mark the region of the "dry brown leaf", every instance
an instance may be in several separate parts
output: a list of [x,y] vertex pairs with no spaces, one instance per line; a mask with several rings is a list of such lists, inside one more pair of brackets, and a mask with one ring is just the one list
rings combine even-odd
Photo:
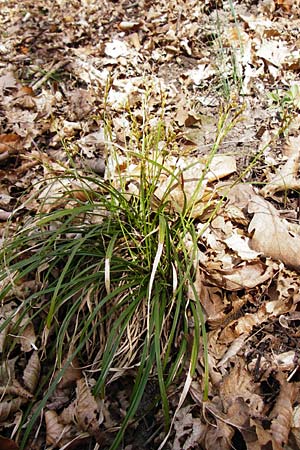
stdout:
[[254,261],[256,262],[243,263],[238,266],[231,269],[223,270],[222,269],[216,270],[208,266],[208,279],[218,286],[230,291],[235,291],[246,288],[247,289],[251,289],[265,282],[271,278],[273,274],[273,268],[264,264],[260,261]]
[[244,398],[237,395],[233,397],[232,401],[229,405],[224,414],[223,409],[219,398],[215,397],[212,401],[207,403],[206,408],[212,415],[217,417],[221,419],[226,423],[234,427],[234,429],[238,429],[242,435],[246,444],[247,450],[261,450],[261,447],[256,440],[257,445],[254,445],[255,436],[253,431],[250,427],[250,416],[248,402],[246,402]]
[[274,359],[277,365],[281,371],[291,371],[295,368],[296,360],[297,362],[296,356],[296,352],[291,350],[278,354],[279,355],[274,355]]
[[292,425],[293,413],[293,404],[295,400],[297,390],[295,384],[287,382],[283,374],[279,372],[276,377],[280,382],[281,387],[280,392],[275,405],[271,413],[272,422],[271,425],[271,434],[275,442],[278,446],[278,448],[283,448],[288,443],[288,439],[290,431]]
[[241,349],[243,347],[248,336],[248,334],[244,333],[239,336],[230,344],[228,349],[225,353],[222,358],[216,366],[221,367],[226,364],[228,360],[237,355],[237,354]]
[[200,446],[203,441],[205,435],[207,430],[207,424],[203,423],[200,418],[193,417],[191,411],[191,406],[186,406],[179,410],[176,417],[174,422],[175,438],[172,446],[173,450],[188,450],[192,449],[196,446]]
[[8,154],[12,154],[19,151],[21,148],[21,137],[18,135],[14,133],[9,133],[11,134],[0,134],[0,154],[6,153],[7,152]]
[[295,304],[299,302],[300,298],[300,281],[298,273],[291,271],[287,269],[282,269],[278,275],[276,289],[278,293],[278,298],[283,302],[287,300],[292,299]]
[[224,240],[224,241],[229,248],[236,252],[241,259],[246,260],[251,260],[258,259],[259,253],[252,250],[249,246],[249,239],[248,237],[244,237],[237,233],[238,232],[233,232],[232,235],[225,239]]
[[203,63],[198,65],[196,69],[193,69],[188,72],[188,74],[190,78],[193,82],[194,84],[198,85],[205,80],[206,80],[212,77],[216,72],[216,68],[211,64]]
[[141,47],[141,43],[139,35],[137,32],[136,32],[129,34],[128,39],[129,43],[133,46],[136,51],[140,51]]
[[25,386],[28,388],[31,393],[34,393],[39,380],[41,367],[40,362],[39,356],[37,351],[34,351],[31,356],[24,370],[23,378]]
[[[60,381],[58,385],[59,389],[64,389],[71,386],[78,380],[82,377],[82,371],[79,363],[78,358],[75,357],[65,370],[61,380]],[[66,360],[62,361],[62,366],[64,366],[66,362]]]
[[285,150],[288,158],[286,162],[283,166],[271,179],[261,190],[260,193],[265,197],[272,197],[275,193],[280,191],[295,190],[300,190],[300,181],[298,175],[297,177],[299,167],[300,149],[300,136],[297,137],[291,137],[289,144]]
[[26,318],[21,322],[20,327],[22,327],[23,322],[27,322],[26,327],[21,331],[20,329],[20,333],[18,337],[18,338],[20,342],[22,351],[26,352],[30,352],[34,348],[36,348],[35,343],[37,338],[35,333],[34,326],[32,322],[28,322],[28,318]]
[[242,211],[242,215],[244,218],[244,213],[247,209],[250,200],[257,195],[253,188],[250,184],[243,183],[239,183],[231,188],[227,195],[227,198],[229,202],[229,208],[234,207],[234,208],[238,208]]
[[287,46],[285,42],[280,40],[263,39],[261,44],[257,52],[257,56],[272,64],[272,65],[279,68],[286,58],[291,52],[291,51]]
[[126,43],[123,41],[117,39],[114,39],[110,42],[106,43],[104,51],[106,56],[108,56],[114,59],[116,59],[120,57],[125,57],[129,55],[130,51]]
[[213,426],[209,426],[208,430],[205,436],[205,441],[204,448],[208,450],[228,450],[232,449],[231,441],[234,434],[234,429],[222,420],[217,419],[215,420],[216,424]]
[[3,388],[10,383],[11,383],[11,380],[15,379],[15,364],[18,358],[18,355],[17,357],[9,359],[4,359],[4,357],[2,362],[1,360],[0,371],[0,386]]
[[296,4],[295,0],[274,0],[277,5],[281,6],[284,10],[288,12],[290,11],[292,6]]
[[0,402],[0,422],[4,421],[5,420],[11,415],[15,413],[20,407],[23,402],[24,401],[20,398],[15,398],[10,401],[4,401]]
[[72,427],[69,425],[64,425],[59,422],[58,414],[55,411],[49,410],[45,412],[46,432],[46,441],[48,445],[52,445],[57,446],[58,442],[61,446],[69,441],[70,441]]
[[19,106],[23,108],[30,109],[36,108],[36,104],[34,98],[35,94],[32,88],[28,86],[23,86],[18,89],[18,91],[15,95],[15,99],[10,103],[14,106]]
[[61,423],[66,425],[69,424],[74,423],[76,422],[75,417],[76,419],[76,408],[77,404],[76,400],[69,405],[65,408],[64,408],[59,417],[59,419]]
[[291,432],[290,437],[291,442],[292,440],[293,445],[292,449],[299,450],[300,448],[300,405],[296,405],[293,409],[293,416]]
[[217,181],[232,174],[236,171],[236,159],[234,156],[230,155],[219,154],[214,156],[209,164],[209,169],[205,175],[205,179],[209,182]]
[[100,412],[96,401],[89,388],[85,379],[81,378],[82,379],[77,380],[77,400],[76,417],[79,427],[84,431],[88,431],[89,433],[98,432],[100,423],[104,420],[101,415],[99,420]]
[[13,379],[10,384],[4,386],[0,386],[0,394],[4,394],[6,395],[10,394],[12,395],[16,395],[25,399],[29,399],[32,398],[32,394],[25,389],[16,379]]
[[261,306],[257,312],[252,314],[248,313],[238,319],[234,327],[234,329],[236,336],[239,336],[244,333],[248,333],[249,334],[252,330],[254,326],[257,326],[269,318],[269,314],[267,314],[266,309],[263,304],[263,306]]
[[[17,306],[14,302],[12,302],[1,305],[1,309],[0,326],[11,316],[12,316],[14,311],[16,310]],[[0,352],[2,353],[6,338],[6,337],[10,330],[10,326],[9,325],[5,327],[2,327],[2,329],[0,332]],[[8,279],[7,281],[1,283],[0,288],[1,290],[5,288],[8,283]]]
[[277,210],[268,202],[256,194],[254,197],[249,203],[248,209],[249,213],[255,213],[249,225],[249,232],[253,234],[250,243],[251,248],[263,254],[264,256],[274,258],[272,259],[281,260],[288,267],[298,271],[300,270],[300,236],[291,234],[289,231],[287,222],[279,217]]
[[192,216],[196,217],[202,214],[205,205],[209,199],[213,198],[214,194],[208,184],[234,173],[236,170],[236,162],[234,157],[226,155],[217,155],[208,163],[209,169],[206,168],[206,162],[202,161],[195,157],[177,158],[167,160],[163,163],[173,174],[166,177],[161,176],[159,185],[155,192],[156,197],[160,200],[169,200],[172,207],[176,210],[182,211],[184,207],[192,207]]
[[280,449],[275,449],[272,445],[272,437],[269,430],[264,428],[260,421],[257,419],[251,417],[250,420],[250,426],[253,430],[254,427],[257,437],[257,441],[254,442],[252,446],[251,442],[250,445],[249,443],[247,449],[252,450],[260,450],[263,448],[269,448],[272,450],[283,450],[282,448]]
[[264,409],[264,403],[262,398],[257,392],[258,388],[253,381],[252,376],[247,369],[245,363],[241,357],[235,360],[235,365],[228,375],[224,377],[223,381],[220,386],[219,393],[225,413],[231,404],[232,405],[236,398],[240,397],[243,398],[246,403],[249,407],[250,414],[254,416],[261,414]]
[[4,90],[8,89],[15,88],[17,87],[17,83],[16,76],[14,73],[9,71],[10,72],[8,72],[0,77],[0,88],[1,94]]

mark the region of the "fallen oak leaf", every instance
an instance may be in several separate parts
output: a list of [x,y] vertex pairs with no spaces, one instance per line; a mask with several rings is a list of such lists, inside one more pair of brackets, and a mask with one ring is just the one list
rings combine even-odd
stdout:
[[38,383],[40,375],[41,367],[39,356],[37,351],[34,351],[31,356],[24,370],[23,378],[26,388],[28,388],[29,392],[33,394]]
[[260,261],[253,261],[246,263],[244,262],[237,266],[229,269],[216,269],[210,268],[207,272],[207,276],[210,282],[212,282],[216,285],[230,291],[237,291],[241,289],[251,289],[263,283],[271,278],[273,274],[273,269],[271,266],[267,266]]
[[20,150],[20,147],[21,137],[15,133],[11,133],[7,134],[0,134],[0,154],[2,154],[8,152],[8,154],[11,154],[16,152]]
[[58,414],[55,411],[49,410],[45,412],[46,434],[46,442],[48,445],[52,445],[56,448],[58,445],[61,446],[71,441],[73,432],[72,425],[65,425],[60,423]]
[[15,379],[14,378],[11,385],[4,386],[0,386],[0,395],[16,395],[22,398],[23,399],[29,399],[33,397],[33,395],[27,390]]
[[7,419],[10,415],[12,415],[17,411],[18,411],[20,407],[24,401],[25,400],[19,397],[17,398],[13,398],[12,400],[8,401],[2,401],[0,404],[0,421],[2,422]]
[[270,182],[263,187],[260,192],[264,197],[272,197],[276,193],[280,191],[293,190],[300,190],[300,181],[297,175],[299,167],[300,149],[300,136],[295,138],[291,138],[289,144],[286,149],[288,153],[288,158],[286,162],[278,172],[271,178]]
[[[192,448],[196,445],[198,445],[204,441],[205,435],[207,431],[208,425],[199,418],[193,417],[191,411],[192,407],[189,405],[180,410],[174,422],[175,438],[172,446],[173,450],[184,450]],[[184,441],[184,444],[181,443]]]
[[258,195],[254,194],[253,198],[249,201],[248,208],[248,213],[255,213],[249,225],[248,230],[252,235],[250,242],[250,247],[254,250],[260,252],[265,256],[281,261],[289,268],[300,271],[300,236],[289,231],[288,224],[286,220],[280,218],[277,210],[267,201]]
[[92,394],[90,389],[85,379],[81,378],[76,381],[76,397],[77,401],[76,408],[76,417],[79,428],[83,431],[87,431],[90,435],[94,436],[97,441],[101,441],[100,424],[103,422],[104,418],[103,414],[95,398]]
[[244,260],[250,260],[257,259],[259,255],[259,253],[252,250],[249,246],[249,239],[250,238],[241,236],[235,232],[230,236],[224,240],[224,241],[229,248],[235,251],[238,255],[238,256]]
[[15,99],[12,101],[12,105],[17,106],[19,106],[26,109],[32,109],[36,107],[36,104],[34,98],[35,94],[33,90],[30,86],[21,86],[18,91],[15,95]]
[[278,449],[283,448],[287,445],[290,431],[292,425],[293,411],[293,405],[296,399],[296,389],[295,384],[287,382],[282,372],[278,372],[276,379],[280,382],[281,387],[279,395],[277,399],[274,407],[271,413],[272,422],[270,431],[273,439],[277,445]]

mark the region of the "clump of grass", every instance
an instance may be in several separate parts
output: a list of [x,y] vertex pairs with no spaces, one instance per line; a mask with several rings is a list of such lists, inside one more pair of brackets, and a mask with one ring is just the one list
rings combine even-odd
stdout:
[[[214,35],[214,41],[219,70],[218,71],[218,81],[216,85],[228,103],[234,95],[240,96],[245,94],[243,93],[244,76],[242,64],[241,60],[244,54],[244,46],[239,25],[234,3],[230,0],[227,2],[223,2],[223,7],[222,9],[231,15],[232,26],[229,28],[227,19],[224,24],[219,12],[216,8],[216,19],[214,23],[215,30]],[[225,38],[224,32],[227,28],[228,34]]]
[[[41,414],[68,366],[76,357],[83,367],[89,367],[95,379],[93,393],[95,397],[105,398],[107,385],[130,369],[135,375],[129,408],[110,449],[117,449],[124,435],[125,430],[137,411],[150,376],[156,378],[159,388],[159,393],[153,404],[161,403],[167,431],[171,424],[168,390],[180,374],[188,368],[188,383],[192,379],[197,365],[200,345],[204,345],[203,400],[208,399],[208,370],[206,336],[203,312],[195,283],[198,260],[198,245],[199,235],[191,210],[193,203],[178,211],[170,208],[167,193],[159,202],[154,195],[162,172],[170,171],[164,164],[164,155],[177,150],[175,141],[163,121],[163,116],[152,128],[146,114],[139,126],[133,122],[132,135],[126,150],[127,157],[138,162],[140,169],[135,182],[137,189],[129,193],[126,173],[119,172],[116,180],[104,180],[93,175],[79,173],[73,169],[65,170],[63,175],[50,178],[40,185],[36,200],[40,202],[40,210],[34,218],[29,218],[12,238],[7,238],[0,255],[2,262],[0,280],[3,284],[0,298],[3,303],[13,298],[18,307],[1,325],[0,331],[6,331],[3,347],[3,356],[9,359],[16,349],[20,326],[26,326],[26,320],[34,323],[40,340],[39,345],[44,357],[43,364],[50,369],[43,379],[35,396],[39,401],[33,401],[22,422],[27,424],[20,444],[23,449],[37,419]],[[38,288],[22,298],[18,297],[16,287],[28,280],[36,280]],[[231,127],[222,116],[212,155],[216,153],[222,139]],[[118,147],[109,142],[110,150],[117,160]],[[57,197],[52,194],[54,185],[62,186]],[[177,182],[181,183],[180,175],[173,174]]]
[[277,111],[281,126],[283,136],[288,136],[290,126],[292,126],[293,122],[297,117],[300,106],[300,84],[293,84],[289,89],[285,90],[279,89],[266,93],[269,101],[269,108]]

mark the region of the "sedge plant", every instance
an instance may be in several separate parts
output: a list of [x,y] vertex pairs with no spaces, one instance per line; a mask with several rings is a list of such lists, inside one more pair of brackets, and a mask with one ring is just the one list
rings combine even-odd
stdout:
[[[19,433],[21,449],[25,447],[34,427],[68,367],[76,358],[82,367],[87,367],[86,376],[93,378],[93,394],[95,398],[106,399],[110,384],[128,372],[134,375],[129,405],[126,414],[111,443],[110,450],[116,450],[124,437],[126,429],[137,414],[147,383],[154,378],[157,384],[157,394],[153,399],[153,406],[162,405],[166,433],[171,424],[169,389],[188,370],[189,381],[193,378],[198,362],[200,345],[204,346],[203,401],[208,399],[208,365],[205,321],[198,292],[195,283],[199,235],[192,212],[196,199],[185,203],[183,210],[173,209],[168,196],[171,184],[162,199],[156,199],[155,192],[162,173],[170,175],[178,184],[182,183],[181,175],[174,173],[165,165],[165,155],[178,150],[176,140],[165,124],[162,116],[155,126],[151,126],[149,118],[145,112],[140,125],[132,119],[132,134],[125,150],[127,161],[118,165],[119,146],[109,141],[110,157],[116,171],[105,179],[89,173],[82,174],[73,168],[65,169],[60,176],[56,174],[39,183],[35,198],[40,207],[34,217],[28,216],[13,237],[7,236],[1,249],[0,296],[2,304],[13,301],[15,309],[3,319],[0,328],[3,337],[2,356],[7,361],[17,352],[20,329],[30,323],[34,324],[39,341],[42,364],[48,368],[24,414]],[[217,151],[220,143],[232,124],[223,113],[211,158]],[[22,297],[18,293],[24,281],[35,281],[36,287]],[[131,160],[139,167],[134,179],[125,170]],[[217,211],[218,206],[209,215],[210,221]],[[187,247],[186,238],[193,244]],[[133,190],[127,189],[130,184],[134,186]]]

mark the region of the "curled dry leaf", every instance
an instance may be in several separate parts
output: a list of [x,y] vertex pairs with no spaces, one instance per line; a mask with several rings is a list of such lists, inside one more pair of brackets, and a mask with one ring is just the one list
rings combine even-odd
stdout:
[[76,415],[77,421],[80,427],[83,431],[87,431],[92,434],[99,430],[99,426],[103,419],[98,420],[99,414],[99,410],[98,405],[94,397],[91,393],[90,389],[85,379],[81,378],[82,379],[77,380],[77,406]]
[[240,236],[240,235],[235,232],[233,234],[224,240],[224,241],[229,248],[236,252],[241,259],[246,260],[250,260],[257,259],[259,255],[259,253],[252,250],[249,246],[249,238]]
[[76,401],[73,401],[72,403],[65,408],[64,408],[59,417],[59,419],[62,424],[66,424],[75,423],[76,409],[77,404]]
[[237,355],[237,354],[241,349],[243,347],[248,336],[248,334],[244,333],[239,336],[229,345],[228,349],[225,353],[222,358],[216,366],[221,367],[226,364],[228,360]]
[[0,394],[7,394],[16,395],[25,399],[29,399],[32,398],[32,394],[25,389],[16,379],[13,379],[11,383],[5,386],[0,386]]
[[5,360],[3,360],[0,366],[0,385],[3,388],[11,382],[11,380],[15,379],[15,364],[18,358],[19,357],[16,357],[11,359]]
[[216,424],[210,425],[207,432],[205,436],[205,443],[204,448],[208,450],[228,450],[232,449],[231,441],[234,434],[234,429],[222,420],[216,419]]
[[249,406],[251,415],[262,414],[264,407],[264,403],[262,397],[256,393],[257,388],[253,380],[252,376],[247,369],[245,362],[240,357],[235,361],[235,365],[231,371],[223,380],[220,386],[220,397],[222,401],[225,412],[231,404],[232,405],[237,397],[242,397]]
[[244,333],[250,333],[255,325],[256,327],[269,318],[269,314],[266,311],[266,307],[265,309],[264,305],[260,307],[256,313],[247,313],[243,316],[239,318],[234,326],[235,336],[239,336]]
[[57,446],[58,442],[61,446],[69,441],[71,437],[71,433],[72,429],[71,425],[66,425],[66,426],[59,422],[59,418],[56,412],[51,410],[45,411],[46,433],[46,441],[48,445],[52,445]]
[[250,200],[248,208],[249,213],[255,213],[249,225],[249,232],[253,233],[250,243],[251,248],[259,252],[263,253],[265,257],[270,257],[277,260],[281,260],[288,267],[300,271],[300,261],[299,257],[300,251],[300,236],[291,233],[288,228],[288,222],[287,222],[279,217],[278,212],[271,204],[261,197],[256,195]]
[[[62,378],[59,383],[58,385],[59,389],[64,389],[73,385],[78,380],[82,377],[82,373],[79,362],[77,358],[74,358],[65,371]],[[66,360],[64,360],[62,364],[63,367],[66,363]]]
[[23,402],[23,400],[19,397],[20,398],[15,398],[10,401],[4,401],[0,402],[0,422],[2,422],[7,419],[10,415],[14,414],[20,407]]
[[293,447],[291,447],[296,449],[294,450],[299,450],[300,448],[300,405],[296,405],[293,409],[293,416],[291,432],[290,436],[289,436],[293,443]]
[[177,176],[169,175],[164,181],[161,176],[160,184],[154,194],[160,199],[168,199],[174,209],[181,210],[186,206],[191,207],[193,204],[193,210],[192,215],[195,217],[202,214],[204,206],[199,203],[202,199],[204,202],[214,195],[208,185],[210,183],[232,174],[236,171],[236,162],[234,157],[226,155],[216,155],[209,164],[193,157],[185,158],[180,158],[173,161],[166,161],[165,163],[174,174],[176,169],[180,168],[180,171],[176,170]]
[[203,423],[200,418],[193,417],[191,412],[191,406],[186,406],[179,410],[177,414],[174,422],[175,438],[173,444],[173,450],[188,450],[193,448],[197,445],[199,446],[203,440],[207,430],[207,424]]
[[0,134],[0,154],[8,152],[8,154],[12,154],[20,150],[21,148],[21,137],[18,135],[14,133],[9,133],[11,134]]
[[40,362],[39,356],[37,351],[34,351],[31,356],[24,370],[23,378],[25,386],[28,388],[31,393],[35,393],[34,392],[39,380],[41,367]]
[[260,261],[254,261],[256,262],[243,263],[238,266],[231,269],[223,270],[222,269],[216,270],[213,269],[208,271],[208,278],[214,283],[218,286],[231,291],[235,291],[246,288],[247,289],[251,289],[263,283],[272,277],[273,273],[273,269],[271,266],[267,266]]
[[[36,340],[36,336],[33,323],[27,320],[29,320],[28,316],[24,318],[24,320],[20,325],[20,331],[19,338],[21,346],[22,351],[26,352],[30,352],[34,348],[36,348],[35,344]],[[22,325],[24,321],[26,323],[26,327],[22,330]]]
[[280,371],[277,376],[280,382],[281,386],[280,392],[275,405],[272,411],[271,416],[273,419],[271,425],[271,433],[274,440],[278,446],[278,448],[283,448],[288,443],[288,439],[290,431],[292,425],[293,413],[293,404],[295,400],[296,393],[296,389],[295,385],[287,382]]
[[11,103],[12,106],[19,106],[26,109],[32,109],[36,107],[36,104],[34,98],[35,94],[33,90],[30,86],[21,86],[15,96],[15,98]]
[[287,161],[283,166],[260,191],[263,196],[268,197],[268,196],[272,197],[276,192],[290,190],[300,190],[300,181],[297,175],[299,167],[300,149],[300,136],[295,138],[291,138],[290,142],[286,151],[288,157]]

